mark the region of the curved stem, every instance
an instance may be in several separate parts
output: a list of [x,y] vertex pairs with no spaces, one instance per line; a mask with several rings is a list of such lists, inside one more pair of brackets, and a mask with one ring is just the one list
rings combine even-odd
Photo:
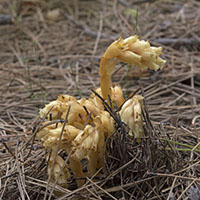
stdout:
[[112,83],[111,76],[114,70],[115,66],[118,63],[112,59],[107,59],[104,57],[102,57],[100,64],[100,72],[99,70],[100,78],[100,85],[102,93],[104,99],[109,103],[109,99],[108,96],[112,97],[111,96],[111,91]]

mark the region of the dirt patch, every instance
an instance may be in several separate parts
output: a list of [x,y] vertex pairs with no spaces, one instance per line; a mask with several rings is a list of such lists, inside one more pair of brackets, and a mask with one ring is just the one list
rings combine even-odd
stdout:
[[[162,71],[154,72],[148,71],[134,74],[132,69],[127,66],[119,65],[113,75],[113,82],[119,82],[127,96],[133,92],[145,96],[144,125],[146,135],[140,144],[134,144],[126,137],[121,139],[130,147],[126,149],[126,158],[123,163],[111,159],[107,161],[111,167],[107,169],[108,176],[95,183],[90,179],[84,187],[70,191],[56,186],[70,199],[189,199],[199,199],[199,135],[200,79],[199,54],[200,38],[199,13],[200,5],[199,1],[173,1],[169,0],[159,1],[128,1],[123,0],[115,1],[92,1],[88,0],[78,1],[38,1],[16,1],[8,2],[3,0],[0,9],[0,14],[8,15],[10,20],[0,25],[1,38],[0,43],[0,97],[0,134],[0,174],[1,178],[0,191],[0,198],[5,199],[19,198],[24,199],[39,199],[44,198],[47,181],[45,154],[41,146],[40,141],[34,140],[34,131],[37,124],[40,108],[50,101],[56,99],[58,94],[68,94],[78,97],[89,97],[92,88],[99,87],[99,80],[98,69],[101,56],[109,44],[120,36],[124,38],[137,32],[141,39],[148,39],[154,46],[162,46],[164,51],[163,57],[167,60],[167,64]],[[112,144],[121,147],[116,151],[123,152],[124,146],[120,142],[111,140],[107,145]],[[50,10],[60,9],[58,16],[52,18],[47,16]],[[121,159],[118,152],[114,157]],[[53,194],[49,199],[57,199]]]

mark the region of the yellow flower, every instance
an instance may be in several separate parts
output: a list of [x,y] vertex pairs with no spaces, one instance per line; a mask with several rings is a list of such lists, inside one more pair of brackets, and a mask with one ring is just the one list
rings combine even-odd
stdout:
[[135,138],[140,138],[143,134],[143,130],[142,113],[142,108],[143,102],[142,104],[143,97],[139,95],[136,95],[130,99],[127,100],[122,107],[120,111],[121,120],[127,124],[130,129],[129,131],[129,135],[134,137]]
[[114,70],[115,65],[119,62],[123,62],[127,63],[131,65],[135,65],[142,70],[149,68],[154,70],[158,70],[159,68],[163,69],[162,68],[166,61],[162,59],[159,57],[162,53],[162,48],[160,47],[151,47],[148,41],[147,42],[143,40],[139,40],[137,35],[135,35],[127,38],[123,40],[121,37],[116,41],[111,44],[107,49],[101,59],[99,72],[101,80],[100,81],[103,97],[104,99],[109,100],[108,95],[112,96],[111,93],[112,93],[111,89],[112,85],[111,76]]
[[[58,154],[56,157],[55,162],[53,168],[52,167],[54,157],[55,155],[56,154],[52,151],[50,158],[47,155],[47,160],[49,160],[48,167],[48,175],[52,174],[51,175],[51,181],[54,182],[57,180],[57,183],[62,186],[64,187],[68,187],[68,183],[67,182],[71,179],[71,175],[67,167],[67,163],[66,165],[65,162]],[[52,168],[52,172],[51,173],[51,168]]]

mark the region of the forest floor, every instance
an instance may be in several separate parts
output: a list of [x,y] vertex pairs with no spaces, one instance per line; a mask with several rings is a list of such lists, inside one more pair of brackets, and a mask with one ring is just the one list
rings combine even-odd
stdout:
[[[117,1],[105,0],[77,0],[73,1],[51,0],[47,1],[39,0],[15,0],[9,1],[1,0],[0,9],[0,125],[0,199],[129,199],[161,199],[165,200],[182,199],[200,200],[200,136],[200,124],[199,120],[200,98],[200,2],[193,0],[162,0],[141,1],[121,0]],[[45,160],[45,154],[40,141],[35,138],[33,133],[37,125],[39,114],[39,109],[49,102],[56,99],[59,94],[69,94],[76,97],[88,97],[91,93],[91,89],[99,87],[99,76],[98,71],[101,56],[109,44],[120,37],[125,38],[136,33],[142,39],[150,41],[151,45],[163,47],[163,58],[167,61],[165,67],[157,72],[149,71],[134,74],[134,70],[125,65],[118,65],[112,79],[121,85],[126,96],[134,92],[143,95],[145,100],[144,113],[144,128],[146,136],[140,144],[134,144],[128,151],[131,155],[123,165],[119,163],[114,167],[109,169],[109,175],[96,182],[88,180],[84,186],[70,190],[57,186],[57,190],[62,191],[65,196],[59,197],[47,190],[47,164]],[[7,21],[2,19],[3,15],[7,17]]]

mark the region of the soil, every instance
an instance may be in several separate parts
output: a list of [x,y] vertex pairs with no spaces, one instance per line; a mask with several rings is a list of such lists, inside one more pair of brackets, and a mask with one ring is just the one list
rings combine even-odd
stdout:
[[[200,186],[199,137],[200,125],[199,120],[200,98],[200,25],[200,2],[196,0],[148,0],[121,0],[115,1],[107,0],[76,0],[72,1],[52,0],[1,0],[0,13],[0,114],[0,199],[141,199],[161,199],[165,200],[182,199],[200,200]],[[163,69],[156,72],[151,71],[137,72],[126,65],[118,64],[111,80],[120,84],[126,97],[133,93],[143,95],[145,100],[144,109],[144,124],[145,136],[139,144],[130,142],[130,138],[124,137],[123,141],[130,145],[125,146],[114,139],[108,142],[114,145],[115,157],[119,157],[120,152],[125,152],[127,156],[123,163],[114,161],[109,157],[106,162],[111,166],[107,170],[108,178],[104,177],[95,183],[91,179],[82,187],[69,190],[60,186],[54,186],[65,195],[60,198],[47,187],[47,163],[45,159],[45,151],[34,133],[37,128],[39,119],[39,109],[51,101],[56,99],[59,94],[69,94],[78,98],[87,97],[92,93],[91,89],[99,87],[99,65],[101,56],[109,44],[120,37],[124,38],[137,33],[141,39],[148,40],[153,46],[163,46],[163,57],[167,62]],[[108,151],[112,153],[111,145],[108,145]]]

